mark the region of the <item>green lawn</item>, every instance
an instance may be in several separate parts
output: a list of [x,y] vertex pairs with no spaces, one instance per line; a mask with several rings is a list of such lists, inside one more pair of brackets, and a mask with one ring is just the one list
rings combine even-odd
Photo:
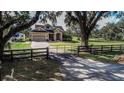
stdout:
[[[89,41],[89,45],[117,45],[124,44],[124,41],[108,41],[101,39],[90,39]],[[77,41],[77,37],[73,37],[73,40],[69,42],[64,42],[66,41],[60,42],[49,42],[50,45],[55,46],[76,46],[81,45],[81,43],[78,39]],[[11,49],[18,49],[31,48],[31,42],[26,42],[28,43],[24,42],[14,42],[12,43],[11,44]]]
[[89,44],[92,45],[117,45],[124,44],[124,41],[109,41],[101,39],[90,39]]
[[[89,45],[117,45],[124,44],[124,41],[109,41],[101,39],[90,39],[89,41]],[[69,42],[63,42],[65,41],[61,42],[49,42],[50,45],[57,46],[66,46],[64,45],[70,46],[68,45],[76,46],[81,45],[81,42],[79,40],[78,41],[76,37],[73,37],[73,40]]]
[[15,62],[17,61],[13,62],[6,62],[8,63],[4,62],[2,65],[2,71],[1,76],[3,81],[3,79],[6,80],[12,80],[8,78],[7,79],[6,75],[10,75],[11,74],[11,70],[14,69],[13,78],[19,81],[28,81],[32,80],[34,81],[45,80],[43,81],[52,80],[61,80],[63,79],[62,76],[59,75],[61,74],[59,68],[60,64],[56,61],[51,59],[47,60],[49,59],[44,59],[41,61],[36,61],[26,60]]
[[62,41],[54,42],[49,42],[50,45],[55,46],[76,46],[80,45],[80,41],[76,39],[78,38],[74,37],[73,37],[72,41],[66,41],[60,42]]
[[31,42],[14,42],[12,43],[11,44],[11,49],[26,49],[24,48],[28,49],[26,48],[31,48]]

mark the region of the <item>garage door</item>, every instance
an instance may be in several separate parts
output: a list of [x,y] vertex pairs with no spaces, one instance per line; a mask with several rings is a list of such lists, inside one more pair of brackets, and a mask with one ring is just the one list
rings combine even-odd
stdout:
[[35,36],[37,37],[33,37],[33,41],[45,41],[45,37],[43,35],[42,37],[40,36],[41,37]]

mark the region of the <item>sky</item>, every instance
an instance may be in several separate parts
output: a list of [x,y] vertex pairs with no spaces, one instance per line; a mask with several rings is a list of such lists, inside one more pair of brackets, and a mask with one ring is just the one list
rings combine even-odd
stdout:
[[113,23],[115,23],[119,21],[120,20],[114,17],[107,17],[109,18],[104,18],[97,23],[99,25],[99,29],[106,25],[108,22]]
[[[118,19],[113,16],[113,17],[102,18],[102,20],[98,21],[97,26],[98,24],[98,29],[102,28],[104,26],[109,22],[111,23],[114,22],[115,23],[119,21],[119,19]],[[56,25],[58,26],[62,26],[65,31],[67,28],[64,22],[65,16],[64,18],[65,14],[62,14],[61,16],[57,18],[57,22]],[[48,20],[47,24],[48,23],[49,24],[53,24]],[[34,25],[31,27],[34,28]],[[38,24],[39,24],[39,23],[35,23]],[[40,23],[40,24],[41,24],[42,23]]]

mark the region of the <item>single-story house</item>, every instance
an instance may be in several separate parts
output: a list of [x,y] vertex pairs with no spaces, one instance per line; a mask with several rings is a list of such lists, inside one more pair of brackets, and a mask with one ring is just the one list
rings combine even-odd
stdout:
[[52,26],[48,24],[44,25],[36,24],[34,29],[30,32],[31,40],[34,41],[62,41],[63,39],[63,33],[64,31],[62,27],[60,26]]
[[11,41],[14,41],[25,40],[25,34],[18,32],[13,36],[11,37]]

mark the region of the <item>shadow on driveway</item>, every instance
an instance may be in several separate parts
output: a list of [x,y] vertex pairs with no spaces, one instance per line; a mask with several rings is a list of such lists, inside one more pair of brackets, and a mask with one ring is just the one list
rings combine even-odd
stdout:
[[63,75],[64,73],[64,80],[71,81],[75,81],[90,80],[90,81],[94,80],[99,81],[99,80],[106,81],[123,81],[124,79],[124,65],[118,64],[102,63],[103,62],[94,61],[89,59],[85,59],[71,55],[55,55],[55,53],[52,57],[52,58],[57,60],[62,63],[61,67],[61,71]]

